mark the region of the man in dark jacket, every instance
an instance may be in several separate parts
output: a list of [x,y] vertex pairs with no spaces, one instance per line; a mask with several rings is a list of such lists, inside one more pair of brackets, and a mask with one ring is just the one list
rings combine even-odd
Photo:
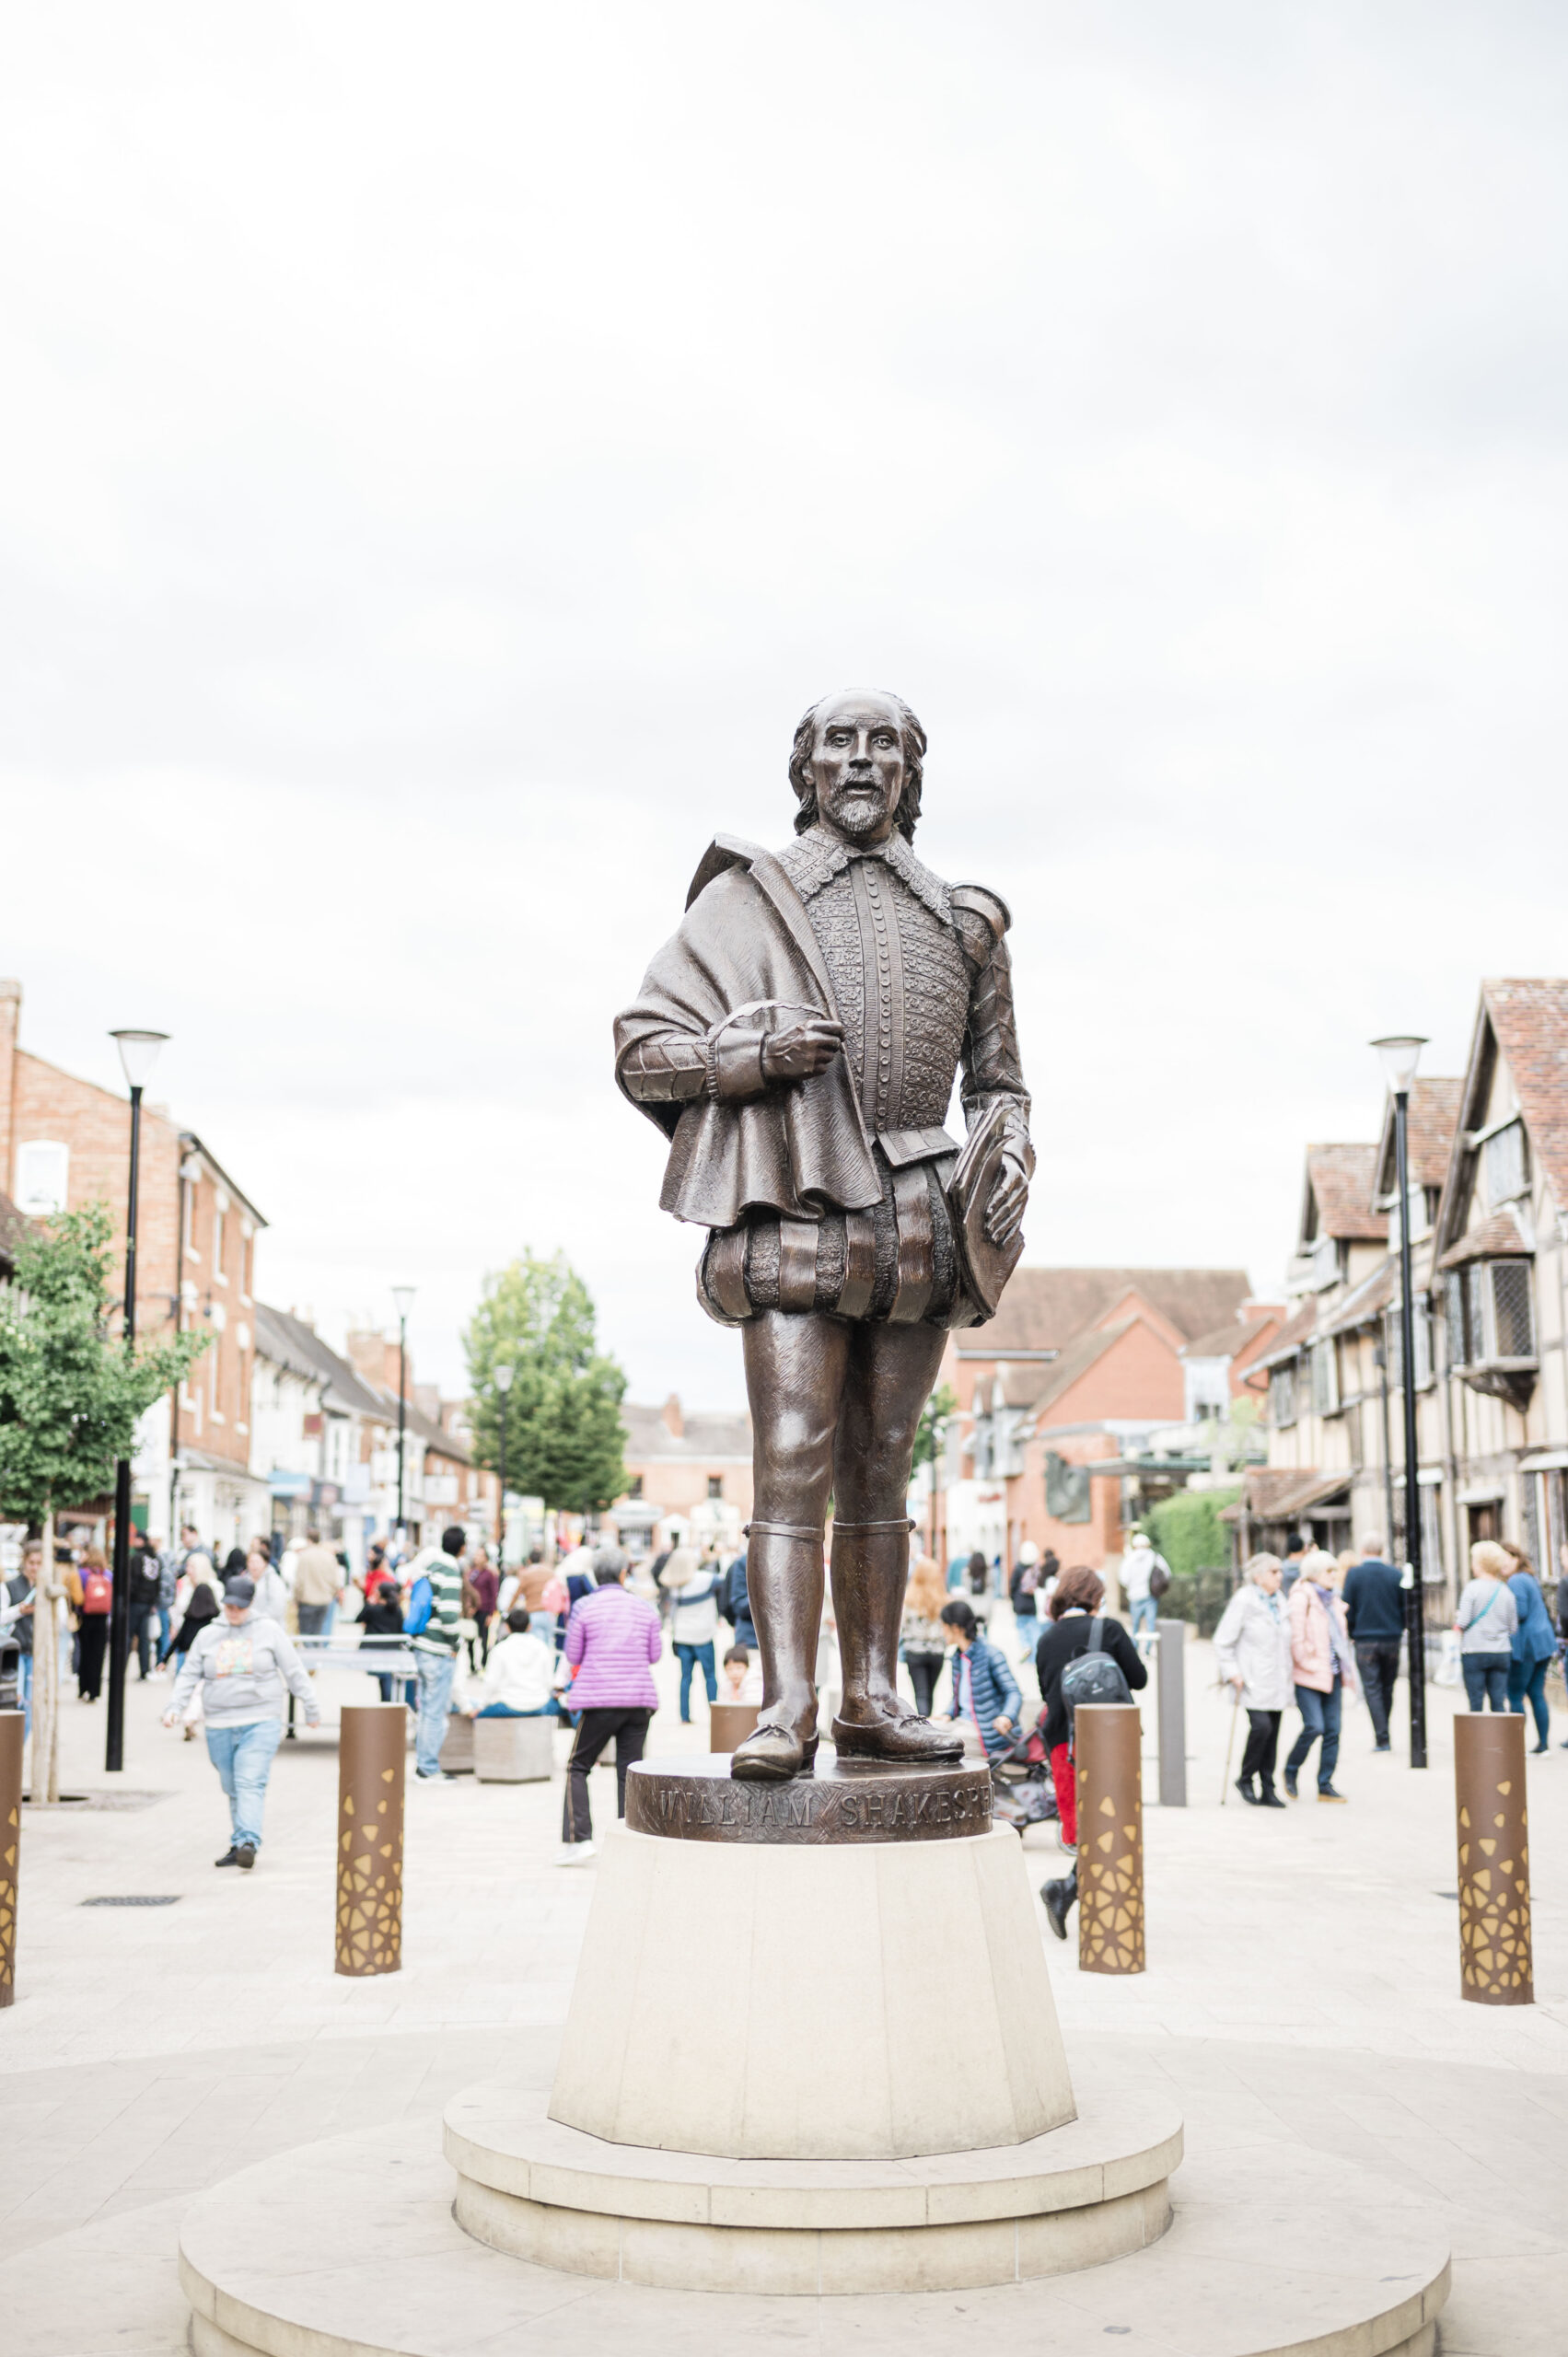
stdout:
[[744,1550],[730,1564],[723,1576],[718,1594],[718,1609],[721,1616],[731,1623],[736,1645],[744,1645],[749,1653],[757,1648],[756,1631],[752,1620],[748,1585],[748,1559]]
[[1362,1542],[1362,1561],[1348,1573],[1343,1590],[1348,1629],[1375,1733],[1375,1750],[1379,1753],[1390,1753],[1389,1719],[1399,1666],[1404,1618],[1401,1575],[1395,1566],[1382,1559],[1382,1538],[1371,1537]]

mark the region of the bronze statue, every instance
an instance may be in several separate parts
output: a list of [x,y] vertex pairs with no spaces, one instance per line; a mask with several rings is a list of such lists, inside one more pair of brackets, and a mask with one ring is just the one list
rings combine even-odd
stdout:
[[[755,1517],[749,1527],[748,1585],[762,1657],[765,1700],[759,1726],[733,1758],[736,1777],[777,1781],[807,1770],[817,1747],[814,1664],[821,1610],[823,1525],[832,1497],[831,1582],[843,1672],[842,1703],[831,1733],[840,1756],[923,1765],[958,1758],[958,1738],[912,1714],[895,1685],[909,1540],[907,1493],[917,1428],[949,1330],[990,1317],[1017,1256],[1033,1155],[1014,1021],[1005,903],[987,888],[943,883],[912,854],[926,737],[908,705],[885,693],[846,693],[814,705],[796,728],[789,774],[799,803],[794,842],[776,853],[720,835],[697,867],[681,927],[653,959],[637,1001],[616,1023],[617,1081],[672,1141],[661,1205],[711,1230],[698,1266],[698,1296],[713,1318],[740,1328],[755,1436]],[[968,1140],[962,1150],[943,1126],[959,1062]]]

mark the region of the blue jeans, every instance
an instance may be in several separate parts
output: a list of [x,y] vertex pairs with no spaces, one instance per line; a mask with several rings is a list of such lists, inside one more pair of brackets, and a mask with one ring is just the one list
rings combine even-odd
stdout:
[[677,1643],[673,1648],[681,1664],[679,1696],[679,1714],[682,1724],[689,1724],[691,1719],[691,1692],[694,1670],[698,1666],[702,1667],[710,1705],[716,1701],[717,1694],[714,1641],[710,1640],[701,1643]]
[[1132,1634],[1135,1639],[1145,1627],[1152,1632],[1156,1630],[1157,1622],[1157,1600],[1151,1595],[1132,1601],[1131,1617]]
[[421,1652],[418,1655],[417,1679],[419,1699],[416,1740],[416,1772],[425,1777],[439,1772],[439,1754],[447,1732],[450,1699],[456,1666],[456,1653],[430,1654]]
[[24,1713],[24,1740],[30,1735],[33,1658],[31,1653],[20,1653],[18,1660],[18,1680],[17,1698]]
[[1534,1718],[1539,1744],[1544,1747],[1550,1740],[1550,1712],[1543,1689],[1550,1662],[1550,1656],[1529,1665],[1514,1659],[1509,1666],[1507,1694],[1510,1711],[1523,1716],[1527,1698]]
[[1462,1653],[1461,1666],[1469,1708],[1473,1713],[1479,1713],[1488,1706],[1495,1713],[1504,1713],[1508,1706],[1509,1672],[1512,1666],[1510,1654]]
[[1341,1679],[1336,1676],[1330,1691],[1327,1693],[1296,1683],[1295,1689],[1295,1701],[1304,1724],[1286,1761],[1286,1773],[1294,1776],[1305,1763],[1315,1742],[1321,1740],[1318,1780],[1319,1792],[1330,1787],[1340,1747],[1342,1692]]
[[486,1706],[475,1714],[481,1718],[503,1717],[507,1718],[529,1718],[537,1716],[562,1717],[559,1702],[552,1696],[546,1704],[527,1712],[515,1710],[510,1706],[498,1702]]
[[230,1726],[207,1726],[206,1740],[209,1755],[230,1803],[233,1846],[261,1847],[262,1817],[271,1766],[284,1728],[282,1720],[271,1719]]

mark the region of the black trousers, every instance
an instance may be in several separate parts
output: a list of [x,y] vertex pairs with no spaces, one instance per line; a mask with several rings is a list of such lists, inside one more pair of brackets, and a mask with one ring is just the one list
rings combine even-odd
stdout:
[[626,1782],[629,1768],[643,1757],[652,1711],[646,1707],[631,1708],[587,1708],[582,1713],[567,1770],[563,1809],[563,1841],[568,1844],[592,1840],[592,1828],[587,1775],[613,1736],[616,1744],[617,1816],[624,1817]]
[[100,1691],[104,1661],[110,1629],[110,1617],[107,1613],[82,1616],[79,1633],[78,1669],[78,1693],[83,1699],[97,1700]]
[[1374,1729],[1376,1743],[1381,1747],[1389,1744],[1389,1716],[1400,1657],[1400,1639],[1387,1640],[1360,1640],[1353,1645],[1357,1666]]
[[1279,1735],[1283,1713],[1280,1710],[1270,1711],[1249,1709],[1249,1732],[1242,1760],[1241,1776],[1246,1781],[1260,1775],[1266,1789],[1272,1789]]
[[917,1713],[921,1717],[929,1719],[933,1713],[936,1686],[944,1666],[945,1655],[922,1656],[912,1655],[906,1657],[906,1664],[914,1690]]

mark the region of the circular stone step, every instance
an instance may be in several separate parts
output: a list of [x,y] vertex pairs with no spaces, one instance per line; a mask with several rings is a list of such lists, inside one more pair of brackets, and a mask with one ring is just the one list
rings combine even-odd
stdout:
[[905,1766],[847,1759],[824,1747],[808,1773],[776,1784],[735,1779],[729,1754],[688,1755],[634,1762],[627,1778],[626,1824],[632,1831],[652,1836],[716,1842],[804,1844],[946,1840],[985,1834],[992,1827],[993,1787],[989,1769],[982,1761]]
[[1067,2125],[1017,2145],[912,2159],[739,2160],[610,2143],[547,2118],[545,2095],[485,2083],[456,2096],[445,2114],[445,2151],[459,2177],[454,2215],[475,2238],[520,2258],[579,2273],[672,2289],[789,2294],[958,2289],[1063,2273],[1137,2251],[1164,2233],[1171,2216],[1167,2179],[1182,2155],[1181,2119],[1168,2100],[1134,2093],[1101,2097]]
[[1127,2357],[1431,2357],[1448,2282],[1447,2245],[1416,2201],[1367,2173],[1293,2146],[1250,2142],[1232,2158],[1187,2161],[1175,2183],[1171,2229],[1148,2249],[1081,2273],[962,2293],[784,2298],[660,2291],[533,2266],[473,2241],[452,2217],[453,2177],[428,2122],[343,2136],[266,2160],[208,2191],[187,2212],[180,2235],[180,2279],[192,2306],[194,2357],[643,2357],[676,2348],[691,2353],[807,2338],[816,2357],[907,2357],[911,2348],[1021,2348],[1060,2357],[1106,2357],[1108,2335]]

